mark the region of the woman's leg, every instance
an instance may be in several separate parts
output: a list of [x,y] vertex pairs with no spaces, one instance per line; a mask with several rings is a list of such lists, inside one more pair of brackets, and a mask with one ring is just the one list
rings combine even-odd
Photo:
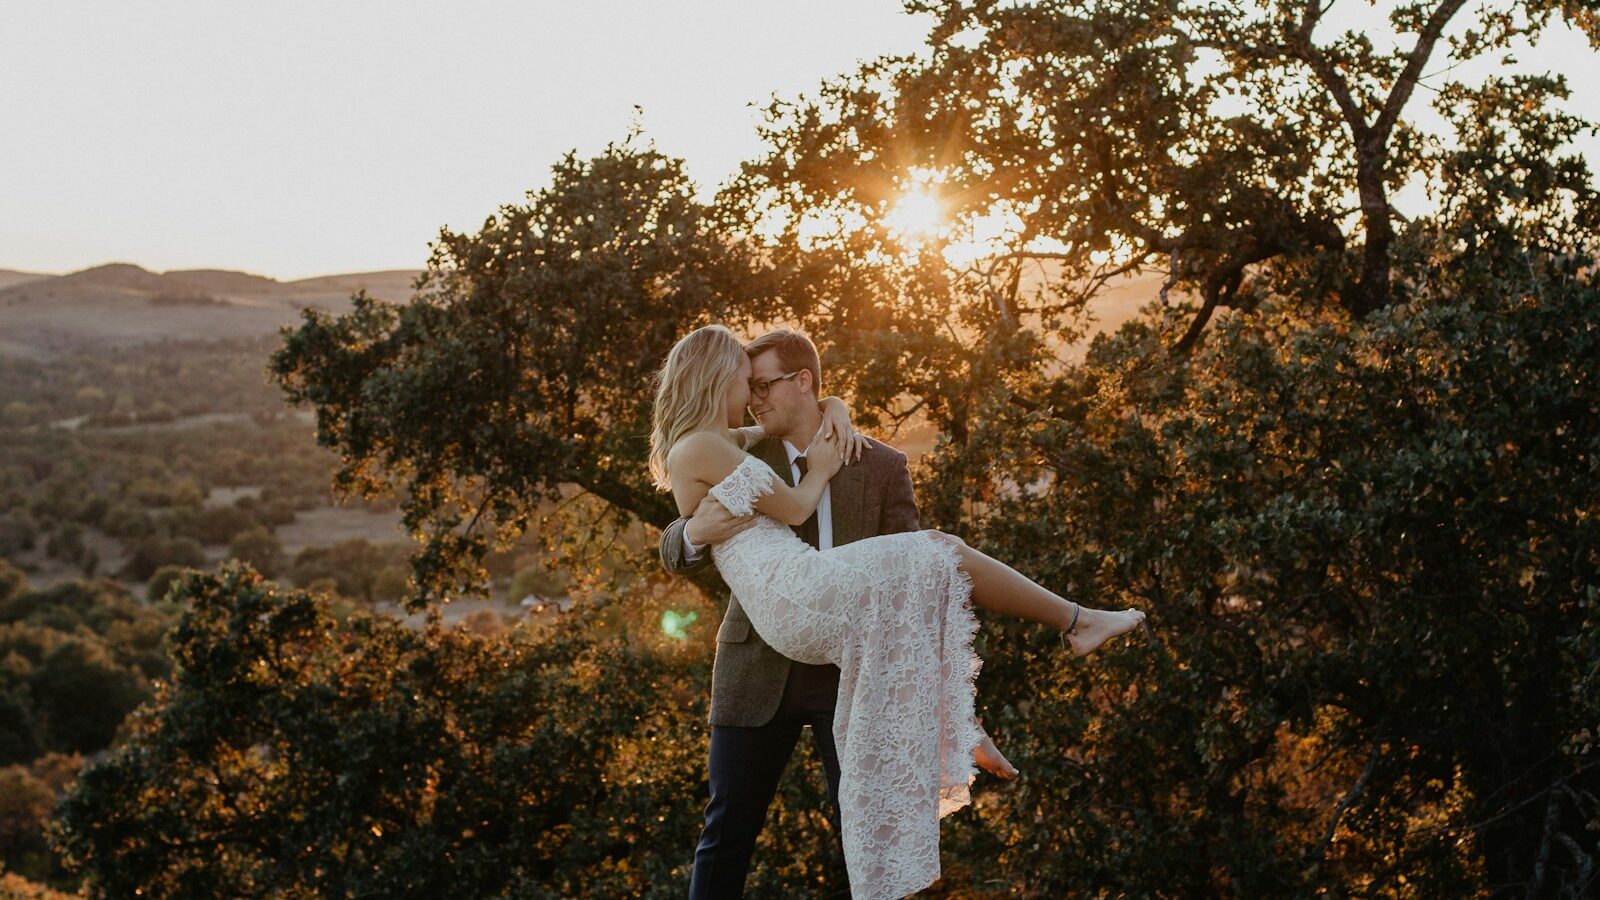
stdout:
[[974,753],[975,763],[986,771],[1004,780],[1011,780],[1016,778],[1019,772],[1002,753],[985,730]]
[[961,567],[972,580],[974,602],[984,609],[1053,626],[1065,630],[1075,655],[1082,656],[1094,651],[1106,640],[1138,627],[1144,618],[1144,612],[1132,609],[1114,611],[1093,609],[1061,597],[1026,578],[1011,567],[968,546],[958,537],[940,532],[933,533],[955,546],[961,557]]

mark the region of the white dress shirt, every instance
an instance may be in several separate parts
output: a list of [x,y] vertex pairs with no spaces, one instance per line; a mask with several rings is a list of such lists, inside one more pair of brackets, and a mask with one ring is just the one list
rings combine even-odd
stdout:
[[[821,500],[816,511],[818,528],[818,550],[830,549],[833,545],[833,536],[831,512],[831,483],[824,488]],[[795,462],[796,458],[802,455],[802,451],[785,439],[783,445],[791,467],[792,484],[798,484],[802,477]],[[698,561],[705,549],[691,542],[687,536],[687,527],[682,532],[685,551],[685,563]],[[822,433],[819,426],[818,437]]]

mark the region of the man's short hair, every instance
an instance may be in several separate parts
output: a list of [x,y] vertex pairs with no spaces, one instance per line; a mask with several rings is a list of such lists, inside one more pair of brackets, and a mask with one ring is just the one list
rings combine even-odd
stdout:
[[804,369],[810,371],[814,395],[821,398],[820,358],[814,344],[803,332],[788,328],[780,328],[762,335],[745,346],[746,355],[752,359],[768,351],[775,351],[780,365],[785,373]]

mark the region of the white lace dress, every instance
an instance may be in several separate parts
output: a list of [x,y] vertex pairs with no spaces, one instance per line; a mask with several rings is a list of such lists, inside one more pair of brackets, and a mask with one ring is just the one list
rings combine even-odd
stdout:
[[[975,679],[981,662],[971,648],[976,625],[970,602],[971,587],[954,546],[928,531],[877,536],[819,552],[778,521],[761,515],[754,526],[711,548],[714,562],[762,638],[781,654],[803,663],[835,663],[842,671],[833,730],[841,771],[839,795],[843,843],[853,897],[898,898],[926,887],[939,878],[939,819],[970,802],[974,750],[981,734],[974,712]],[[772,492],[776,473],[762,460],[750,455],[709,491],[732,513],[747,515],[759,497]]]

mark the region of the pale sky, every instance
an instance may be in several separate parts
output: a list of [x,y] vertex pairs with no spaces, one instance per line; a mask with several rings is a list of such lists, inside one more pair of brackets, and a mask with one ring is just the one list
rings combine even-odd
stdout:
[[[116,260],[156,269],[235,268],[286,280],[328,273],[421,267],[440,226],[473,231],[497,208],[548,182],[549,166],[570,148],[589,156],[626,134],[639,105],[645,132],[664,152],[685,158],[690,174],[709,190],[758,152],[756,108],[774,94],[791,98],[864,59],[919,49],[928,20],[903,13],[899,0],[553,0],[422,2],[147,0],[5,0],[0,18],[0,268],[61,273]],[[1575,78],[1600,60],[1569,32],[1541,46],[1540,60]],[[1600,118],[1593,86],[1575,100],[1592,120]]]

